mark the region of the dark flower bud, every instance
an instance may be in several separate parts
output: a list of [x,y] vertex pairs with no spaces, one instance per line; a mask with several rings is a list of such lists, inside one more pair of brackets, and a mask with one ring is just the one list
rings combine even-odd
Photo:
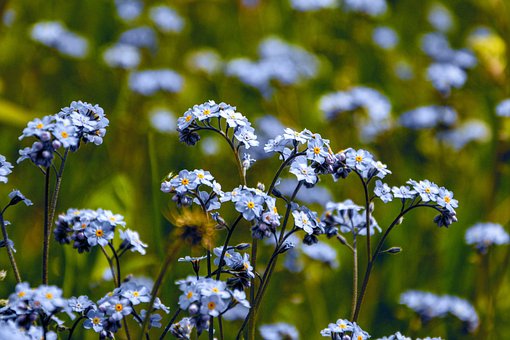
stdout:
[[58,140],[54,140],[52,143],[52,145],[53,149],[57,150],[58,149],[62,146],[62,143],[59,141]]
[[188,307],[188,311],[190,315],[193,315],[198,313],[199,311],[199,307],[195,304],[194,303],[192,304]]
[[240,250],[244,250],[250,248],[251,245],[248,243],[241,243],[237,245],[236,244],[235,249]]
[[279,250],[278,254],[282,254],[295,247],[295,244],[291,242],[285,242]]

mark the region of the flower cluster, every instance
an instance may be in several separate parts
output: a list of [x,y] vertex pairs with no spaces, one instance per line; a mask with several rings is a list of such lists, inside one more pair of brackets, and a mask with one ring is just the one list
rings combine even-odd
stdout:
[[158,70],[149,70],[134,72],[129,76],[129,86],[131,90],[145,96],[150,96],[160,90],[163,91],[173,93],[179,92],[182,88],[183,84],[183,78],[177,73],[169,69],[160,69]]
[[424,322],[426,322],[434,318],[444,317],[449,313],[462,321],[465,325],[468,331],[472,332],[476,330],[479,324],[479,318],[473,306],[468,301],[455,296],[446,295],[440,296],[427,292],[410,290],[402,294],[400,298],[400,303],[405,305],[418,313]]
[[[186,170],[181,170],[178,175],[166,178],[161,185],[161,191],[173,194],[172,200],[176,202],[178,206],[190,206],[194,203],[200,206],[206,211],[211,211],[219,209],[221,205],[220,199],[224,196],[224,194],[221,189],[221,185],[216,181],[209,171],[198,169],[192,171]],[[211,191],[209,192],[202,189],[207,186]]]
[[88,43],[86,39],[70,31],[59,22],[51,21],[47,21],[45,22],[37,22],[32,28],[31,35],[32,39],[46,46],[54,48],[64,55],[76,58],[82,58],[86,56],[88,49]]
[[93,105],[82,101],[73,101],[70,106],[64,108],[58,113],[54,115],[46,116],[41,119],[37,118],[29,123],[19,138],[34,137],[37,139],[32,146],[19,151],[20,157],[18,163],[26,159],[30,159],[35,165],[45,167],[51,166],[55,152],[62,148],[76,151],[79,147],[81,142],[87,143],[90,142],[96,145],[102,144],[109,122],[104,113],[103,109],[97,105]]
[[369,334],[363,330],[361,328],[356,322],[352,322],[343,319],[339,319],[336,323],[330,323],[327,328],[323,329],[320,333],[323,337],[328,337],[334,340],[340,340],[345,339],[346,335],[350,339],[364,340],[370,338]]
[[324,113],[327,119],[332,119],[342,112],[353,111],[361,108],[367,111],[367,117],[360,116],[356,116],[356,120],[360,133],[361,138],[367,140],[371,140],[390,128],[390,119],[391,105],[387,97],[375,90],[367,87],[359,86],[347,91],[340,91],[323,95],[320,100],[319,107]]
[[[388,336],[383,337],[376,340],[412,340],[412,338],[404,336],[400,332],[396,332],[395,334]],[[427,337],[425,338],[417,338],[417,340],[443,340],[439,337]]]
[[[59,215],[54,232],[56,241],[62,244],[69,244],[73,240],[73,248],[77,249],[79,253],[90,251],[92,247],[99,245],[99,246],[104,247],[108,245],[114,237],[114,232],[118,226],[125,227],[125,224],[123,216],[115,214],[108,210],[99,209],[95,210],[85,209],[81,210],[75,209],[69,209],[66,214]],[[124,231],[120,230],[120,236],[123,241],[121,245],[121,249],[127,249],[145,254],[144,248],[148,246],[140,241],[138,233],[128,229]]]
[[[204,330],[208,329],[210,317],[216,317],[223,314],[228,310],[239,304],[247,308],[251,307],[246,299],[244,291],[229,288],[225,282],[212,279],[212,278],[197,277],[193,276],[186,279],[178,281],[179,289],[183,292],[179,299],[179,307],[183,310],[187,310],[190,316],[189,323],[190,328],[196,327],[199,334]],[[179,330],[183,327],[178,327]]]
[[502,245],[510,243],[510,236],[500,224],[492,223],[477,223],[471,227],[466,231],[465,236],[466,243],[470,245],[474,245],[479,252],[483,254],[486,254],[489,248],[493,245]]
[[[91,329],[97,333],[103,338],[114,338],[114,334],[121,328],[121,321],[131,314],[138,323],[142,323],[143,319],[147,315],[147,311],[143,309],[137,312],[136,308],[142,303],[147,303],[151,300],[150,293],[150,288],[146,286],[138,284],[132,281],[129,281],[124,283],[118,288],[107,294],[96,303],[90,300],[87,296],[73,297],[68,300],[68,308],[73,312],[78,313],[81,317],[86,318],[82,326],[86,329]],[[169,309],[156,297],[150,317],[150,327],[161,327],[160,321],[162,318],[160,314],[153,312],[159,309],[169,314]]]
[[[2,320],[13,322],[20,331],[24,329],[26,338],[31,338],[38,333],[40,339],[43,333],[42,327],[34,326],[34,322],[40,318],[48,325],[50,321],[59,325],[64,322],[55,316],[60,312],[64,311],[70,313],[70,311],[67,307],[67,301],[63,298],[61,289],[54,286],[41,285],[37,288],[31,288],[28,283],[20,283],[16,285],[15,292],[10,295],[7,305],[0,310],[0,316]],[[56,334],[50,331],[49,338],[56,338]]]
[[272,92],[271,81],[277,81],[284,85],[292,85],[297,83],[302,80],[312,78],[316,75],[318,68],[318,60],[314,55],[306,51],[300,47],[291,45],[277,38],[267,38],[259,44],[259,51],[260,59],[256,61],[252,61],[246,58],[242,58],[231,60],[227,65],[226,69],[227,75],[233,76],[238,78],[247,85],[257,88],[262,94],[267,96]]
[[[330,202],[326,204],[326,210],[322,218],[322,220],[325,226],[325,234],[331,237],[337,235],[338,231],[345,233],[349,233],[355,236],[360,235],[365,236],[367,235],[366,214],[363,207],[354,204],[352,200],[349,199],[338,203]],[[377,229],[380,233],[381,229],[374,217],[370,214],[370,235],[374,235]]]
[[259,327],[260,334],[263,340],[278,340],[282,339],[291,340],[299,340],[299,335],[298,331],[295,326],[283,322],[279,322],[279,323],[263,325]]

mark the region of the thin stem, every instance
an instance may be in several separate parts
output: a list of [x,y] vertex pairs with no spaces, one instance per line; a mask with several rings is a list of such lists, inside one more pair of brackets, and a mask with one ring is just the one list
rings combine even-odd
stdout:
[[49,190],[51,173],[49,167],[46,168],[45,178],[44,201],[44,212],[43,247],[43,253],[42,276],[42,282],[44,285],[48,285],[48,272],[49,250],[50,231],[49,222],[49,213],[50,197]]
[[365,201],[365,218],[366,230],[367,258],[367,262],[369,263],[371,259],[371,245],[370,224],[370,202],[368,190],[368,184],[363,178],[361,174],[356,171],[355,171],[363,185]]
[[173,323],[179,314],[182,310],[179,308],[178,308],[168,323],[159,339],[162,340],[166,335],[170,329]]
[[70,330],[68,337],[68,340],[71,340],[74,332],[80,321],[86,318],[85,316],[80,316],[73,324],[73,325]]
[[235,229],[237,225],[242,219],[243,214],[240,214],[228,231],[219,260],[219,263],[217,272],[216,276],[216,280],[220,280],[221,270],[223,266],[224,258],[227,251],[228,244]]
[[150,318],[150,313],[152,312],[155,301],[160,287],[167,272],[176,256],[181,248],[182,244],[180,241],[177,241],[172,244],[170,248],[167,252],[167,255],[152,289],[151,294],[151,299],[148,306],[146,315],[143,322],[141,331],[138,338],[142,338],[145,333],[147,329]]
[[13,269],[15,277],[17,283],[20,283],[22,281],[21,278],[20,273],[18,269],[17,264],[15,260],[14,254],[11,247],[9,243],[8,235],[4,220],[3,215],[7,207],[5,207],[0,214],[0,222],[2,233],[10,263]]
[[111,243],[109,242],[108,241],[108,245],[112,252],[116,263],[117,275],[117,281],[118,287],[120,287],[121,281],[121,274],[120,263],[119,258],[115,249]]
[[54,218],[55,217],[56,209],[62,181],[62,178],[66,161],[69,153],[69,149],[66,149],[66,150],[62,159],[59,170],[56,180],[54,192],[53,192],[51,205],[49,221],[50,223],[50,236],[52,231]]
[[272,191],[276,185],[277,179],[278,181],[279,176],[286,166],[290,164],[294,158],[295,158],[301,155],[305,155],[307,153],[303,151],[304,152],[296,152],[295,154],[291,155],[283,162],[282,163],[276,173],[269,188],[267,192],[268,196]]
[[394,227],[399,224],[400,218],[410,211],[416,208],[421,207],[428,207],[440,211],[436,206],[429,205],[425,204],[416,204],[404,209],[403,205],[401,211],[399,214],[393,221],[385,232],[382,237],[378,243],[376,248],[372,257],[369,261],[366,269],[363,281],[357,303],[353,318],[352,319],[353,322],[357,321],[363,300],[368,284],[372,269],[375,262],[377,258],[380,253],[384,243],[389,234]]
[[119,283],[120,278],[117,278],[115,272],[114,265],[113,267],[113,262],[111,258],[107,253],[103,246],[100,246],[100,248],[105,256],[108,262],[111,273],[113,278],[114,284],[114,285],[116,288],[120,286],[120,281]]
[[352,296],[351,315],[351,319],[353,319],[357,304],[358,288],[358,264],[357,247],[356,234],[354,237],[352,251],[353,249],[353,291]]

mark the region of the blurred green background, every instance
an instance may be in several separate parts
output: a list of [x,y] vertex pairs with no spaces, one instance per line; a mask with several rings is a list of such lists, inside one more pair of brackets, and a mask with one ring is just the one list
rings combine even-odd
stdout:
[[[492,221],[508,227],[510,219],[510,118],[496,117],[496,103],[510,96],[510,3],[506,1],[451,0],[443,2],[452,17],[453,27],[447,34],[452,46],[472,48],[478,59],[478,65],[469,71],[465,86],[442,97],[426,79],[425,70],[432,60],[419,48],[421,35],[435,30],[427,20],[427,13],[436,1],[389,1],[386,14],[376,17],[335,8],[305,13],[291,8],[290,1],[253,1],[253,7],[234,0],[178,0],[165,3],[146,2],[142,15],[128,22],[119,17],[113,0],[65,1],[0,1],[4,21],[0,28],[0,153],[14,164],[20,149],[29,143],[17,140],[29,119],[55,113],[75,99],[101,105],[111,121],[103,146],[86,145],[71,156],[65,170],[58,213],[71,208],[105,208],[124,215],[129,227],[139,232],[142,240],[150,245],[145,257],[129,254],[124,260],[123,271],[138,276],[156,277],[171,226],[162,215],[175,208],[168,196],[159,191],[160,180],[170,171],[199,168],[210,170],[226,191],[238,185],[235,164],[228,149],[218,138],[218,153],[204,152],[200,142],[194,149],[179,142],[177,134],[161,132],[151,124],[151,115],[157,108],[172,111],[176,120],[187,108],[210,99],[234,105],[252,121],[270,113],[285,125],[299,130],[307,128],[329,139],[335,151],[349,147],[366,148],[394,172],[386,181],[391,185],[400,185],[409,179],[427,178],[454,191],[459,202],[458,221],[448,229],[438,229],[433,223],[433,212],[420,210],[410,215],[389,238],[388,246],[402,246],[403,252],[395,256],[381,256],[373,275],[359,322],[374,338],[400,331],[409,336],[442,336],[449,339],[486,338],[488,321],[494,339],[510,339],[510,282],[506,274],[495,298],[495,320],[487,321],[487,292],[494,292],[495,269],[501,270],[509,254],[509,246],[492,249],[489,260],[493,283],[489,288],[480,257],[464,241],[465,230],[478,221]],[[288,322],[297,326],[302,339],[320,339],[319,331],[338,318],[347,318],[350,312],[352,263],[349,251],[334,242],[340,264],[338,270],[307,259],[302,273],[290,273],[279,265],[264,302],[258,323]],[[273,92],[266,96],[221,71],[211,74],[198,70],[189,60],[195,51],[206,48],[214,50],[224,62],[239,57],[257,59],[258,43],[271,35],[302,47],[319,59],[318,75],[293,86],[272,82]],[[154,4],[170,5],[185,20],[182,32],[165,34],[156,28],[157,48],[143,49],[138,70],[170,68],[184,77],[183,89],[177,93],[158,92],[146,97],[128,89],[129,71],[107,66],[102,54],[125,30],[145,25],[155,27],[146,12]],[[40,284],[44,177],[27,161],[16,166],[8,184],[1,187],[4,205],[11,188],[18,188],[35,203],[33,207],[16,206],[4,217],[12,222],[9,235],[15,243],[18,263],[24,278],[34,286]],[[348,89],[358,85],[370,86],[390,98],[394,127],[370,142],[361,141],[351,112],[327,122],[318,105],[320,97],[329,92]],[[459,151],[435,138],[436,129],[416,131],[397,126],[399,115],[420,105],[450,105],[457,110],[460,122],[474,118],[484,121],[491,135],[485,141],[469,143]],[[112,286],[101,279],[107,265],[100,253],[78,254],[69,247],[51,244],[50,283],[63,287],[65,296],[86,294],[97,300]],[[482,322],[479,333],[470,336],[461,332],[461,323],[453,318],[424,325],[409,310],[398,304],[399,294],[409,289],[420,289],[442,294],[458,295],[474,303]],[[54,19],[88,40],[88,55],[74,59],[31,39],[30,33],[34,23]],[[353,176],[343,181],[322,180],[336,201],[350,198],[362,204],[362,188]],[[176,264],[165,280],[161,299],[174,310],[179,292],[173,282],[191,273],[189,265]],[[277,158],[257,161],[248,174],[248,185],[255,186],[259,181],[268,185],[279,164]],[[400,36],[396,48],[385,51],[372,42],[372,30],[381,25],[391,26]],[[377,202],[374,214],[381,226],[387,226],[398,211],[398,203],[386,205]],[[1,297],[6,297],[15,286],[5,251],[1,249],[0,266],[10,273],[0,287]],[[489,39],[474,42],[470,37],[479,25],[490,29]],[[410,80],[396,76],[395,67],[403,63],[415,74]],[[235,237],[246,241],[249,225]],[[227,209],[223,213],[226,220],[232,220],[236,213]]]

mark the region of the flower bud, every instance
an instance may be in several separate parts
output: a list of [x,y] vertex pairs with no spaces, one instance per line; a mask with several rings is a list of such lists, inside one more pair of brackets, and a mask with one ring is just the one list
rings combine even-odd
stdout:
[[392,247],[388,249],[383,251],[385,253],[396,254],[401,252],[402,250],[402,248],[400,247]]

